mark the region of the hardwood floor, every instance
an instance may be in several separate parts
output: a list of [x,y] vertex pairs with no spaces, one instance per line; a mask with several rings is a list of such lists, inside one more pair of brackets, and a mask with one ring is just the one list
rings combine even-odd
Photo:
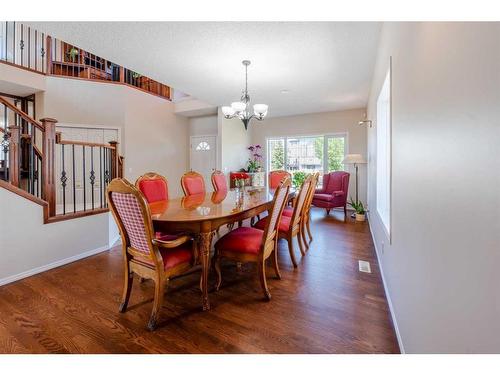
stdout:
[[[223,263],[223,282],[220,292],[210,292],[212,311],[201,312],[201,296],[198,288],[200,272],[172,281],[167,292],[158,329],[150,333],[146,328],[152,305],[153,287],[151,282],[140,283],[135,279],[128,311],[121,315],[118,310],[122,287],[122,262],[119,248],[4,286],[0,288],[0,352],[5,353],[399,353],[373,246],[367,223],[342,222],[343,213],[333,212],[326,218],[325,211],[313,208],[311,227],[315,238],[308,253],[302,259],[296,245],[299,268],[293,269],[285,241],[280,241],[279,256],[282,280],[273,279],[272,267],[268,267],[268,283],[272,296],[271,302],[264,302],[256,271],[250,263],[238,271],[234,264]],[[373,274],[359,273],[358,259],[370,261]],[[214,272],[211,272],[210,285],[214,286]]]

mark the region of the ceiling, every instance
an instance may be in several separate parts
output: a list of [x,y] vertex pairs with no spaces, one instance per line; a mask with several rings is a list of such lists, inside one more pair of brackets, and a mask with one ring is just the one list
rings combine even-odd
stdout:
[[375,59],[381,24],[361,22],[34,22],[29,23],[39,30],[66,41],[114,62],[139,72],[216,106],[228,104],[239,99],[244,85],[244,69],[240,62],[246,58],[252,62],[249,68],[249,91],[253,103],[265,103],[269,105],[269,117],[366,107]]

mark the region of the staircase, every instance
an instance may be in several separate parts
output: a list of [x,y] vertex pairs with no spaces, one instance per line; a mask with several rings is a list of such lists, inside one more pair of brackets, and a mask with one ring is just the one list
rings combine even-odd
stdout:
[[[0,149],[0,186],[43,206],[44,210],[44,222],[48,223],[100,213],[108,211],[105,193],[107,186],[112,179],[123,175],[123,158],[118,155],[118,143],[100,144],[62,140],[60,134],[56,132],[56,119],[47,118],[37,121],[15,106],[0,97],[0,110],[2,109],[4,128],[0,127],[1,144]],[[75,180],[83,181],[83,190],[78,188]]]

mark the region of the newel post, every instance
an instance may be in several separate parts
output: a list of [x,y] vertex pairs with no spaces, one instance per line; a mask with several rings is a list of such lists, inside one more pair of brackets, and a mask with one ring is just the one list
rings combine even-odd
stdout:
[[125,81],[125,73],[124,68],[123,66],[119,66],[119,82],[124,83]]
[[56,215],[56,191],[55,160],[56,138],[56,126],[57,120],[49,118],[45,118],[40,120],[44,126],[42,152],[43,156],[42,161],[42,199],[48,202],[48,215],[51,217]]
[[20,126],[9,126],[10,140],[9,147],[9,181],[13,186],[19,187],[19,170],[20,150],[19,146],[20,134]]
[[119,169],[118,162],[118,142],[116,141],[109,141],[110,146],[112,147],[111,152],[111,179],[113,179],[119,177],[119,172],[118,174]]

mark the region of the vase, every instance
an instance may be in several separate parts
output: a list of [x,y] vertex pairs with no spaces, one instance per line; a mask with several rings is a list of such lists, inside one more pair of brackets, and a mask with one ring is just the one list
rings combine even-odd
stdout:
[[366,219],[365,214],[360,214],[356,213],[355,216],[355,220],[360,222],[364,222]]

